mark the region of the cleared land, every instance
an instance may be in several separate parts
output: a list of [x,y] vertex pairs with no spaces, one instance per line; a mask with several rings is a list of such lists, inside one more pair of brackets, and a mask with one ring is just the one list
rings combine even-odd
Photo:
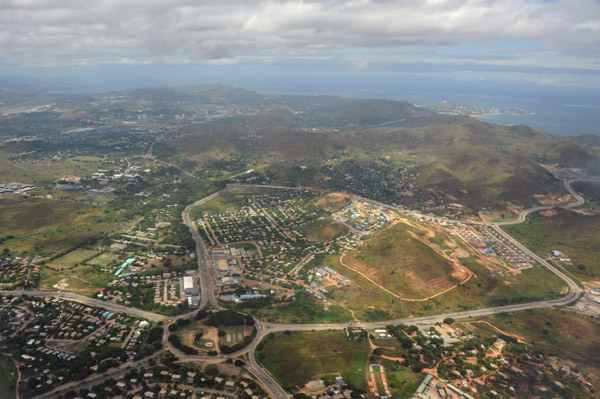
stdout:
[[190,215],[194,218],[198,218],[205,214],[212,214],[235,210],[241,208],[244,204],[245,200],[245,196],[275,192],[283,190],[274,188],[264,187],[233,187],[207,202],[193,209]]
[[360,343],[346,340],[342,331],[320,331],[316,332],[305,332],[277,333],[268,335],[261,344],[262,348],[258,355],[260,362],[271,372],[284,388],[288,388],[296,386],[302,387],[311,379],[317,375],[334,374],[341,374],[345,381],[356,387],[366,389],[367,358],[370,348],[367,342]]
[[328,211],[334,212],[339,210],[348,205],[352,202],[350,198],[347,194],[337,193],[329,193],[313,200],[312,204],[318,208]]
[[40,289],[46,289],[66,291],[78,293],[84,295],[90,296],[105,286],[111,281],[113,277],[111,273],[107,273],[96,270],[95,266],[81,265],[71,268],[64,269],[50,266],[42,268],[40,284]]
[[507,232],[542,257],[547,257],[551,250],[560,250],[572,260],[571,264],[560,262],[567,270],[584,280],[600,277],[600,216],[592,216],[582,215],[575,212],[557,208],[555,212],[545,214],[553,216],[543,216],[538,213],[529,216],[525,222],[517,225],[504,227]]

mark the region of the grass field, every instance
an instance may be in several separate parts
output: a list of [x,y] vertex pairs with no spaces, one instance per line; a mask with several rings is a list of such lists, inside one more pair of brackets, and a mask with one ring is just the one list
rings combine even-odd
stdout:
[[90,264],[97,265],[102,267],[106,267],[112,262],[117,259],[116,256],[110,253],[102,253],[91,260],[87,262]]
[[367,342],[360,343],[346,340],[342,331],[318,331],[314,332],[292,332],[288,335],[284,333],[276,333],[268,335],[262,342],[262,349],[258,354],[259,360],[275,377],[286,389],[296,386],[302,387],[314,376],[326,374],[341,374],[345,381],[356,387],[366,389],[367,359],[370,349]]
[[351,321],[352,317],[349,311],[338,305],[331,305],[326,308],[322,302],[315,299],[308,293],[302,291],[296,294],[296,298],[291,304],[287,304],[269,309],[260,309],[257,311],[253,309],[249,312],[254,316],[261,320],[280,323],[341,323]]
[[384,366],[389,388],[393,397],[400,398],[408,398],[415,392],[423,378],[423,375],[413,372],[408,368],[402,367],[395,362],[387,359],[380,359],[378,362]]
[[70,252],[61,257],[49,262],[49,266],[60,268],[67,268],[75,266],[77,264],[81,263],[87,259],[91,258],[99,254],[98,251],[82,249],[77,249]]
[[553,250],[558,250],[566,254],[572,261],[572,265],[560,262],[564,267],[582,280],[587,280],[600,277],[600,216],[589,216],[581,215],[571,211],[560,209],[556,209],[558,213],[551,217],[542,216],[538,213],[529,216],[525,222],[517,225],[504,227],[506,231],[540,256],[545,257]]
[[375,380],[374,382],[376,386],[378,394],[382,396],[386,395],[381,374],[381,368],[378,366],[373,366],[373,376]]
[[337,193],[331,193],[318,197],[311,201],[311,204],[321,209],[328,211],[334,212],[338,211],[352,202],[349,196],[345,194]]
[[80,265],[71,269],[65,270],[48,267],[43,267],[41,273],[40,288],[53,290],[58,289],[62,291],[74,292],[80,294],[88,296],[93,294],[110,282],[113,278],[112,274],[96,270],[95,266],[84,265]]
[[521,274],[515,275],[492,273],[472,257],[461,258],[460,261],[475,274],[469,281],[441,295],[424,302],[408,302],[400,300],[380,289],[357,274],[346,268],[341,267],[339,263],[339,257],[332,256],[325,259],[325,264],[341,272],[354,282],[351,286],[333,291],[331,296],[334,301],[354,311],[356,317],[363,321],[372,321],[411,316],[422,316],[450,311],[461,310],[526,302],[547,298],[558,297],[564,286],[563,282],[546,269],[540,266],[525,270]]
[[325,220],[321,221],[318,221],[308,224],[304,227],[303,232],[309,237],[314,239],[318,242],[328,241],[332,239],[335,235],[341,233],[345,233],[349,230],[347,227],[341,224],[333,222],[329,220]]
[[110,231],[118,227],[115,223],[102,222],[101,219],[104,215],[102,206],[96,207],[81,203],[14,196],[0,197],[0,237],[15,236],[1,245],[15,253],[25,252],[46,255],[73,247],[100,233]]
[[103,166],[103,159],[98,157],[88,156],[83,156],[71,157],[66,159],[46,160],[39,162],[30,162],[14,163],[9,160],[10,155],[5,151],[0,151],[0,181],[5,182],[17,182],[34,184],[39,187],[43,185],[52,183],[64,175],[76,175],[80,176],[92,173]]
[[17,371],[16,367],[14,363],[10,358],[6,356],[0,355],[0,397],[4,399],[11,399],[15,398],[15,386],[17,378]]
[[378,233],[364,246],[359,250],[348,254],[344,259],[344,263],[358,270],[385,288],[395,293],[401,297],[418,299],[435,294],[457,283],[451,276],[453,268],[449,261],[422,242],[413,237],[409,232],[416,230],[403,223],[399,223]]
[[586,362],[600,369],[600,338],[600,321],[590,317],[567,311],[547,309],[528,311],[507,315],[499,315],[488,319],[492,324],[504,330],[520,335],[529,343],[534,342],[536,346],[542,347],[549,352],[564,357]]

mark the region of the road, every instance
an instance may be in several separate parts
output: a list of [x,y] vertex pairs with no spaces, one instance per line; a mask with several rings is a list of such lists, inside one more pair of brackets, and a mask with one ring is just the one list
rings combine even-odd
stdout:
[[[600,183],[599,181],[583,179],[572,179],[568,180],[563,180],[564,187],[575,199],[575,201],[564,205],[558,206],[560,208],[569,209],[580,206],[585,202],[584,198],[580,195],[572,188],[571,184],[574,182],[587,182]],[[557,206],[535,206],[537,207],[530,208],[521,212],[517,219],[509,221],[494,223],[489,223],[500,226],[505,225],[511,225],[518,224],[524,222],[526,218],[529,214],[537,212],[543,210],[549,210],[557,207]]]
[[209,303],[214,309],[222,309],[215,298],[214,289],[214,282],[215,280],[213,268],[209,256],[208,251],[204,243],[194,222],[190,216],[191,211],[196,207],[205,203],[211,200],[229,189],[228,186],[186,207],[182,213],[182,218],[184,223],[188,228],[196,244],[196,250],[198,269],[198,275],[200,282],[200,289],[201,299],[199,309],[203,309]]
[[104,301],[98,299],[86,297],[78,294],[67,292],[39,291],[17,290],[19,291],[0,291],[0,295],[25,295],[39,297],[47,297],[67,299],[89,305],[103,308],[115,312],[120,312],[135,316],[141,317],[160,322],[167,322],[174,318],[130,307],[117,304],[112,302]]
[[[347,327],[348,323],[324,324],[278,324],[256,321],[257,334],[255,340],[247,347],[235,353],[211,357],[184,354],[168,342],[168,324],[180,318],[187,318],[195,314],[209,304],[216,309],[222,309],[215,297],[214,274],[207,249],[189,214],[194,208],[207,202],[233,187],[267,187],[279,189],[303,189],[296,187],[249,185],[228,185],[228,186],[186,207],[182,214],[183,221],[188,227],[196,244],[198,270],[201,287],[201,302],[198,310],[176,317],[170,317],[66,292],[24,291],[0,291],[1,295],[25,295],[45,297],[65,298],[86,304],[105,308],[112,311],[125,313],[163,322],[163,350],[167,348],[178,356],[181,361],[216,361],[229,359],[248,353],[248,364],[247,368],[273,397],[279,399],[288,399],[289,396],[271,375],[258,364],[255,358],[255,350],[264,337],[270,333],[284,331],[303,331],[341,329]],[[352,325],[368,329],[383,328],[388,325],[407,324],[430,324],[440,322],[449,317],[454,319],[486,316],[502,313],[517,312],[525,310],[563,306],[579,299],[582,291],[574,281],[560,270],[529,250],[501,229],[501,225],[522,223],[530,213],[554,207],[533,207],[522,212],[515,221],[496,223],[486,223],[565,282],[569,290],[565,296],[557,299],[449,313],[438,315],[390,320],[378,322],[365,323],[357,322]],[[571,183],[578,181],[599,182],[591,180],[572,179],[564,181],[565,187],[576,200],[560,207],[568,209],[584,204],[584,199],[572,189]],[[141,364],[143,360],[122,365],[117,370]],[[400,209],[373,200],[363,199],[390,209]],[[106,374],[113,374],[114,370]],[[95,379],[102,377],[96,375]]]

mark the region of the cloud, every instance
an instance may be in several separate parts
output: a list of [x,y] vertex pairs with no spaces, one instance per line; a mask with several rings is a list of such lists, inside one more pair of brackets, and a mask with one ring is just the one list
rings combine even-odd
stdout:
[[[538,41],[540,54],[559,56],[569,54],[584,60],[594,60],[600,57],[600,35],[589,33],[600,29],[600,3],[596,0],[559,0],[549,3],[532,0],[298,0],[276,1],[250,0],[169,0],[0,0],[0,65],[73,65],[85,60],[87,64],[146,62],[214,62],[230,63],[240,60],[330,55],[341,51],[356,54],[364,50],[381,50],[392,55],[399,49],[414,46],[436,47],[467,43],[493,47],[499,38],[510,42],[524,40]],[[371,64],[368,57],[344,59],[351,67],[361,69]],[[478,59],[474,53],[469,59]]]
[[573,80],[564,80],[556,79],[547,78],[539,80],[538,85],[542,86],[559,87],[570,87],[577,86],[581,85],[577,81]]

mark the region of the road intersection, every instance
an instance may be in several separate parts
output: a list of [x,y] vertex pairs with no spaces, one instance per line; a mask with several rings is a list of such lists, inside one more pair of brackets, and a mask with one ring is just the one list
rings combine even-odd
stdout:
[[[185,315],[170,317],[67,292],[33,291],[22,290],[18,291],[0,291],[1,295],[26,295],[40,297],[50,297],[67,299],[117,312],[121,312],[163,323],[163,351],[167,349],[178,356],[180,361],[221,361],[234,358],[246,354],[248,359],[246,367],[257,379],[273,398],[288,399],[289,395],[277,382],[273,376],[259,365],[254,357],[256,349],[264,337],[273,332],[325,330],[335,329],[340,330],[348,326],[348,323],[320,324],[281,324],[269,323],[257,320],[255,324],[257,331],[256,338],[245,348],[232,354],[215,356],[186,355],[172,345],[168,340],[168,325],[181,318],[189,318],[208,306],[218,310],[223,309],[216,300],[213,267],[206,247],[190,215],[194,208],[207,202],[233,187],[245,187],[245,185],[230,185],[186,207],[182,214],[183,221],[189,229],[196,244],[198,271],[201,288],[201,301],[198,309]],[[495,314],[524,311],[525,310],[563,306],[578,300],[582,291],[578,284],[563,272],[529,250],[503,230],[499,226],[522,223],[533,212],[555,208],[551,206],[539,206],[522,211],[518,218],[512,221],[495,223],[478,222],[478,224],[487,224],[565,282],[569,292],[561,298],[556,299],[456,312],[420,317],[413,317],[368,323],[356,322],[352,325],[368,329],[383,328],[388,325],[407,324],[431,324],[443,321],[446,317],[455,319],[486,316]],[[597,182],[593,180],[575,179],[563,179],[565,187],[576,201],[560,206],[567,209],[582,205],[584,201],[583,197],[576,193],[571,184],[578,181]],[[301,189],[296,187],[248,185],[252,187],[263,187],[281,189]],[[137,362],[130,362],[117,369],[128,368],[144,363],[144,359]],[[399,208],[367,199],[363,199],[390,209],[399,210]],[[98,378],[114,374],[114,370],[94,377]]]

